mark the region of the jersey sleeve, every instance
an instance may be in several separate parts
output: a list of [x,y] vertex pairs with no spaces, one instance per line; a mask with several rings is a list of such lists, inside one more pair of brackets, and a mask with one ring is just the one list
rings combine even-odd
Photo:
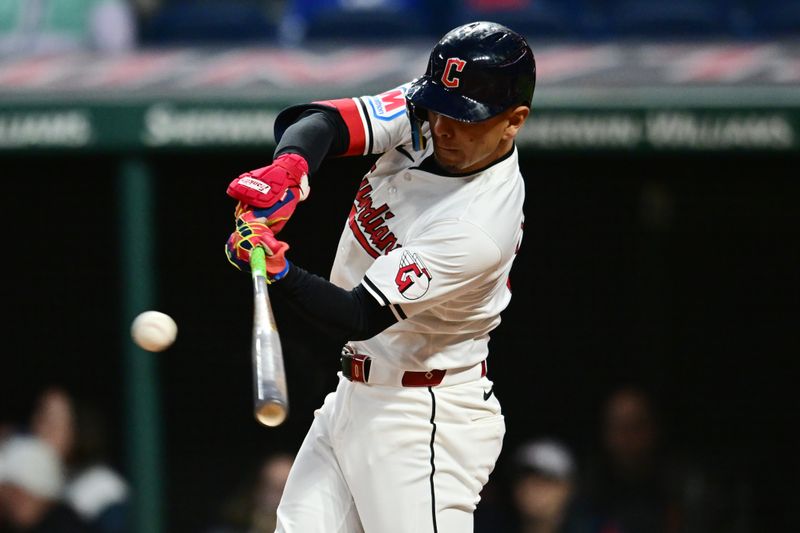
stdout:
[[344,156],[352,156],[384,153],[398,145],[407,143],[410,138],[411,128],[406,113],[405,95],[410,84],[405,84],[377,95],[313,102],[317,105],[328,106],[337,109],[346,124],[349,135],[349,142]]
[[502,256],[499,246],[488,234],[470,222],[461,220],[440,221],[429,227],[422,233],[405,244],[378,258],[367,271],[362,282],[367,291],[383,305],[390,308],[398,320],[403,320],[437,305],[462,295],[482,283],[497,275]]

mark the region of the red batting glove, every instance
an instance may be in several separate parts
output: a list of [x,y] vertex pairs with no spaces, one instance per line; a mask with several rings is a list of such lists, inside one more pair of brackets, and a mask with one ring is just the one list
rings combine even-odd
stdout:
[[280,231],[296,209],[297,203],[306,199],[311,190],[308,184],[308,165],[305,159],[297,154],[291,153],[282,155],[275,159],[271,165],[244,173],[230,183],[226,193],[239,201],[235,215],[239,216],[244,212],[252,210],[256,218],[264,218],[266,223],[276,235]]
[[230,263],[241,270],[250,272],[250,253],[257,246],[261,246],[265,249],[267,274],[270,281],[275,281],[280,279],[288,272],[290,264],[285,257],[285,253],[289,248],[288,244],[276,239],[272,230],[262,220],[254,218],[251,212],[246,212],[238,217],[236,223],[236,229],[230,236],[226,244],[226,255]]

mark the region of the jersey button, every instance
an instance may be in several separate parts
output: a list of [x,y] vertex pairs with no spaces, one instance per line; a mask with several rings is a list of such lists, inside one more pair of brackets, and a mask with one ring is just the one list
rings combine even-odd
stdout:
[[392,186],[391,186],[388,191],[390,195],[394,195],[396,192],[396,187]]

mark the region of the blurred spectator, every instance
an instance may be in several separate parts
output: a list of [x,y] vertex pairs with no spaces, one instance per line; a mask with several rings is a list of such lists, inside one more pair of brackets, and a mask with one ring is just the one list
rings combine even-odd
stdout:
[[541,439],[522,445],[517,451],[514,458],[516,473],[512,482],[512,499],[516,513],[516,523],[512,531],[519,533],[591,533],[590,524],[580,509],[576,498],[577,466],[572,454],[565,445],[555,440]]
[[602,524],[602,531],[609,533],[670,533],[684,531],[686,515],[686,492],[690,486],[686,469],[665,452],[661,438],[661,425],[651,398],[644,390],[634,387],[624,387],[613,391],[604,404],[601,434],[602,440],[600,454],[590,460],[585,489],[592,512]]
[[277,517],[276,513],[294,458],[290,453],[277,453],[267,457],[260,465],[252,480],[245,483],[224,506],[222,510],[223,515],[220,524],[208,529],[206,533],[271,533],[275,531]]
[[85,520],[93,524],[99,531],[107,533],[122,533],[127,531],[129,493],[128,484],[117,471],[110,466],[107,459],[105,423],[97,409],[88,404],[76,401],[64,390],[55,387],[42,391],[31,419],[31,432],[51,445],[65,465],[65,478],[64,499]]
[[231,45],[258,45],[274,42],[277,38],[277,25],[283,9],[279,2],[256,0],[166,0],[155,6],[150,2],[140,1],[141,22],[140,43],[144,46],[208,46]]
[[579,38],[585,13],[590,5],[580,0],[452,0],[452,6],[445,15],[451,27],[475,20],[490,20],[507,26],[534,40],[542,39],[553,40]]
[[491,491],[484,494],[475,514],[475,533],[594,533],[593,525],[578,498],[579,477],[577,463],[571,450],[560,440],[548,437],[530,440],[517,447],[503,469],[493,479],[500,484],[496,494]]
[[0,447],[0,516],[5,516],[8,523],[18,531],[33,533],[91,533],[95,531],[78,516],[72,508],[62,502],[60,498],[64,483],[64,472],[58,456],[50,445],[37,437],[19,434],[7,438]]
[[286,45],[299,45],[314,41],[339,40],[346,42],[360,41],[365,42],[397,42],[398,39],[438,37],[437,32],[432,32],[435,21],[433,17],[441,8],[437,2],[426,2],[422,0],[287,0],[284,17],[282,18],[279,30],[281,42]]
[[136,18],[132,9],[126,0],[0,0],[0,54],[12,55],[37,54],[81,50],[95,50],[105,52],[118,52],[132,49],[136,41]]

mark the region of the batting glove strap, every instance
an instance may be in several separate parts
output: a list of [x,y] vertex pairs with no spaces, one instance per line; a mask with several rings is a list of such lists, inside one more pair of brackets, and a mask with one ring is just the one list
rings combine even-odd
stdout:
[[288,273],[291,267],[291,262],[287,259],[284,258],[285,262],[285,266],[284,269],[276,274],[270,274],[268,277],[268,283],[272,283],[280,280],[285,277]]

